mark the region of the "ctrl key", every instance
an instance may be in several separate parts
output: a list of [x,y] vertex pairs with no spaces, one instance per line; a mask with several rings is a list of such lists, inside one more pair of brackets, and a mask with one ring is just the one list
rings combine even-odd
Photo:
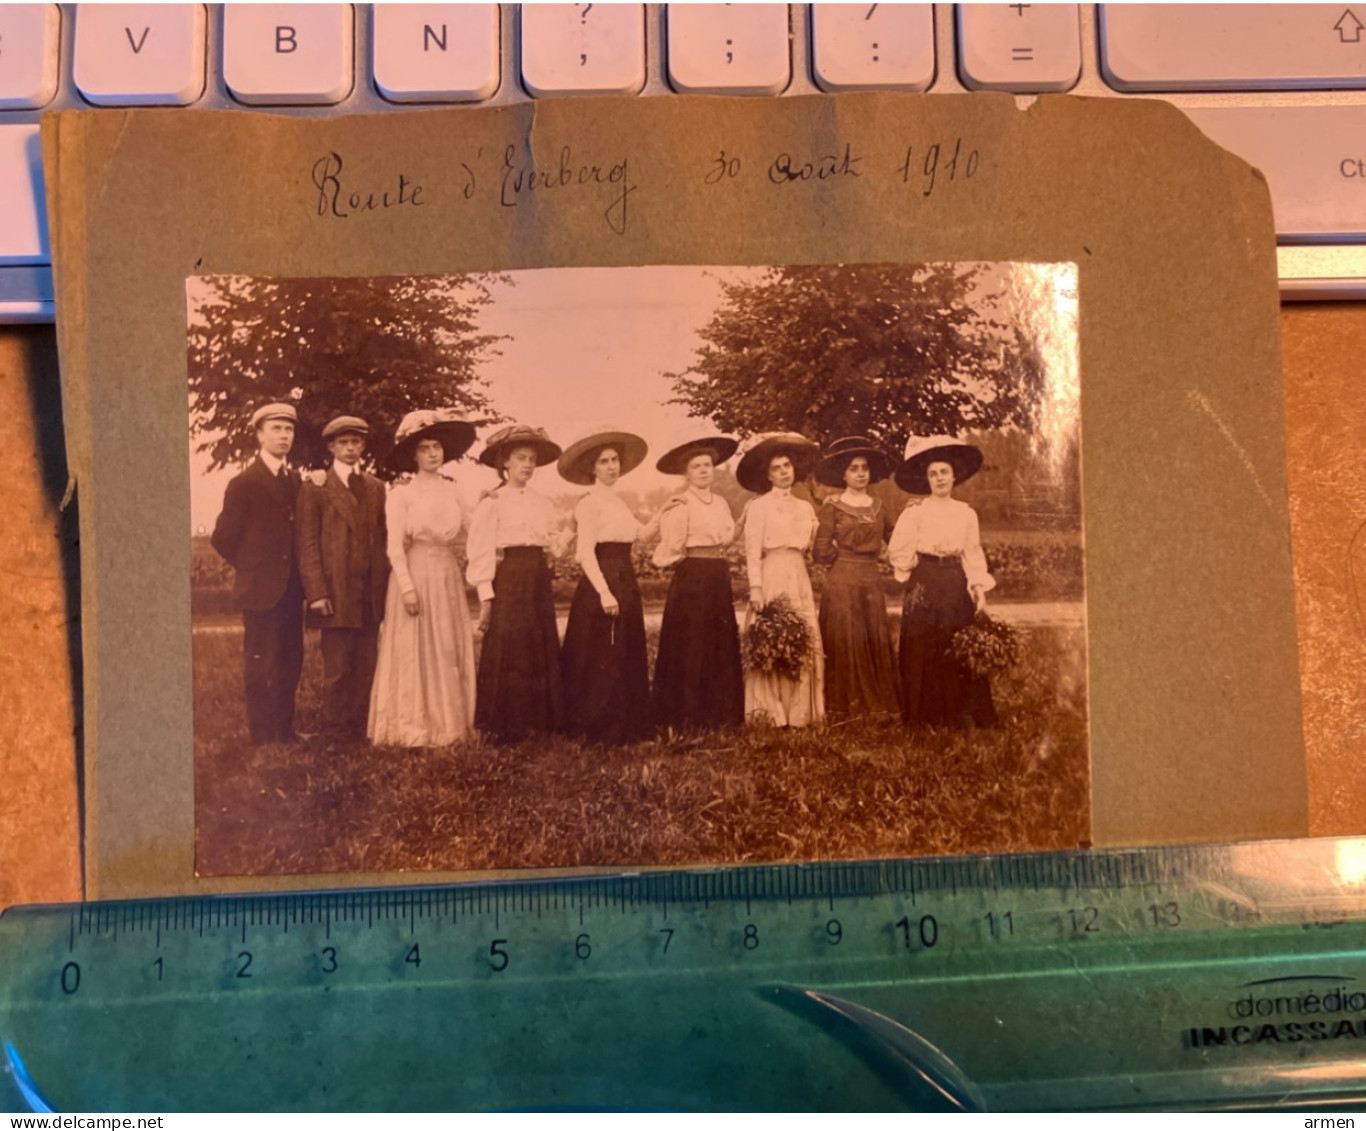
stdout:
[[1186,108],[1185,112],[1212,140],[1248,161],[1266,175],[1272,198],[1277,236],[1283,243],[1366,239],[1366,106],[1290,106],[1286,107],[1216,107]]

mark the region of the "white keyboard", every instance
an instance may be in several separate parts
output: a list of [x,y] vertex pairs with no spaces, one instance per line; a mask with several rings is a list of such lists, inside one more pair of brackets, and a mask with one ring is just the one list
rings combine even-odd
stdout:
[[314,115],[398,111],[420,104],[485,105],[586,94],[665,97],[698,92],[771,97],[854,90],[1064,92],[1106,97],[1160,97],[1180,107],[1205,133],[1265,171],[1273,194],[1283,295],[1287,297],[1366,297],[1366,6],[1302,4],[571,4],[0,4],[0,321],[50,320],[54,309],[36,122],[45,109],[87,106],[168,106]]

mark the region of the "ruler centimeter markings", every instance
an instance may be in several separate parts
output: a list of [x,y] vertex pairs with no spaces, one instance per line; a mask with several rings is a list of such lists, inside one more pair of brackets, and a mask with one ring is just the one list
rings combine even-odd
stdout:
[[404,1109],[568,1107],[665,1108],[1145,1108],[1337,1102],[1358,1096],[1352,1067],[1366,1050],[1366,841],[1309,841],[1251,845],[741,868],[398,889],[174,899],[12,910],[0,917],[0,1028],[11,1082],[29,1102],[68,1110],[281,1108]]

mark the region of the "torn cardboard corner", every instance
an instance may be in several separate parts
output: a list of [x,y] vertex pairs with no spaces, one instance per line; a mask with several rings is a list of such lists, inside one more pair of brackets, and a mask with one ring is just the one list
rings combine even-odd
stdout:
[[[185,426],[185,279],[189,274],[396,275],[595,265],[1006,260],[1077,262],[1080,275],[1083,440],[1095,839],[1103,845],[1303,835],[1306,805],[1286,491],[1273,229],[1266,184],[1244,163],[1211,143],[1165,103],[1043,97],[1022,112],[1011,97],[868,94],[771,99],[586,99],[518,106],[308,120],[226,112],[57,112],[44,123],[69,445],[82,492],[88,892],[97,897],[313,885],[320,879],[195,879]],[[357,874],[347,884],[395,879]]]

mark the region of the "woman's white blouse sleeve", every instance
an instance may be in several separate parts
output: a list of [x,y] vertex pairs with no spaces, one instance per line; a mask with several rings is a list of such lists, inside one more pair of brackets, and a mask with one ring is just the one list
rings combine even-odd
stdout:
[[919,532],[920,504],[908,504],[899,517],[888,545],[889,560],[893,568],[895,579],[899,582],[906,582],[915,566]]
[[763,580],[762,562],[764,554],[764,539],[768,507],[763,501],[772,496],[760,496],[747,504],[741,520],[749,585],[751,589],[762,588]]
[[975,511],[969,506],[967,516],[965,542],[963,554],[963,564],[969,589],[979,587],[985,592],[995,588],[996,582],[988,571],[984,553],[981,545],[979,520]]
[[662,568],[672,565],[684,558],[689,516],[689,506],[685,503],[674,507],[663,513],[660,519],[660,542],[653,552],[652,559],[655,565]]
[[408,521],[407,511],[410,492],[404,485],[389,489],[385,504],[387,539],[386,550],[393,574],[402,594],[406,595],[415,592],[415,587],[408,570],[407,555]]
[[590,494],[579,502],[574,512],[577,531],[576,558],[585,575],[601,597],[611,597],[611,592],[597,558],[596,549],[599,539],[600,513],[601,509],[599,501]]
[[497,565],[497,501],[492,495],[483,499],[476,508],[470,521],[466,549],[468,560],[466,575],[467,583],[476,588],[481,601],[493,599],[493,580]]

